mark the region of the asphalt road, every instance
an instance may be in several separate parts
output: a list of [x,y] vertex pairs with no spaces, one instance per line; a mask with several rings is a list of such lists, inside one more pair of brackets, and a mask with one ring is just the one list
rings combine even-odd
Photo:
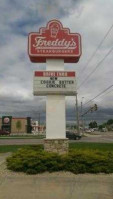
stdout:
[[[79,140],[70,140],[70,142],[88,142],[103,143],[113,143],[113,132],[109,133],[111,132],[107,133],[106,131],[106,133],[102,133],[98,135],[87,135],[87,137],[83,137]],[[35,144],[43,144],[43,140],[41,139],[0,139],[0,145],[23,145],[32,144],[30,145]]]
[[105,135],[89,135],[86,137],[82,137],[82,139],[77,141],[75,140],[73,141],[73,140],[69,142],[89,142],[102,143],[113,143],[113,135],[107,135],[103,134]]
[[28,145],[39,144],[43,144],[43,139],[0,139],[0,145],[27,145],[30,144]]

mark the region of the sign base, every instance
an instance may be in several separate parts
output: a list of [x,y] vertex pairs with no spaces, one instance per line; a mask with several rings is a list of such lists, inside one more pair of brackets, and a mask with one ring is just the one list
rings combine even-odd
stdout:
[[44,139],[44,150],[48,152],[54,152],[60,154],[67,154],[68,153],[69,143],[68,139],[63,139],[59,138],[61,139]]

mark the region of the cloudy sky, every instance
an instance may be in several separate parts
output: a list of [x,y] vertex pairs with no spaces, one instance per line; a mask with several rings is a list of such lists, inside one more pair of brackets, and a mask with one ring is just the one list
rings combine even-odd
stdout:
[[[27,52],[28,33],[38,31],[40,27],[44,27],[49,20],[53,19],[57,19],[61,21],[64,27],[68,27],[73,33],[77,32],[81,34],[82,40],[82,55],[79,62],[76,64],[65,64],[65,70],[75,70],[77,74],[78,96],[79,105],[83,100],[83,106],[86,110],[93,104],[97,103],[99,109],[97,113],[87,116],[87,118],[92,117],[93,119],[97,118],[99,120],[106,120],[112,117],[113,119],[113,86],[108,90],[97,98],[94,97],[113,84],[113,7],[113,0],[70,0],[66,1],[62,0],[9,0],[0,0],[0,115],[7,115],[7,114],[19,116],[37,116],[37,112],[41,112],[42,115],[45,115],[46,97],[34,97],[32,93],[33,91],[33,72],[36,70],[46,69],[45,64],[35,64],[30,62]],[[68,119],[71,120],[75,114],[75,97],[66,97],[66,104]],[[95,99],[86,105],[84,104],[93,99]]]

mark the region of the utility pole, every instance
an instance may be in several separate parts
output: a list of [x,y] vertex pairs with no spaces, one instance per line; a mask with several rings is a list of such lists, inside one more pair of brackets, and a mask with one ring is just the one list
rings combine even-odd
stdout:
[[81,118],[82,130],[82,134],[84,131],[84,126],[83,113],[83,101],[84,97],[82,97],[81,106]]
[[80,129],[79,120],[79,116],[78,105],[77,92],[76,94],[76,116],[77,128],[77,133],[80,134]]

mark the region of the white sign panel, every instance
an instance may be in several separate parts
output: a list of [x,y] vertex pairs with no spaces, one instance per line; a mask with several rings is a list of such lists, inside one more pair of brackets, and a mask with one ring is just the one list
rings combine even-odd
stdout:
[[37,96],[54,95],[61,95],[72,96],[76,94],[76,87],[75,72],[73,71],[35,71],[33,85],[33,94]]

